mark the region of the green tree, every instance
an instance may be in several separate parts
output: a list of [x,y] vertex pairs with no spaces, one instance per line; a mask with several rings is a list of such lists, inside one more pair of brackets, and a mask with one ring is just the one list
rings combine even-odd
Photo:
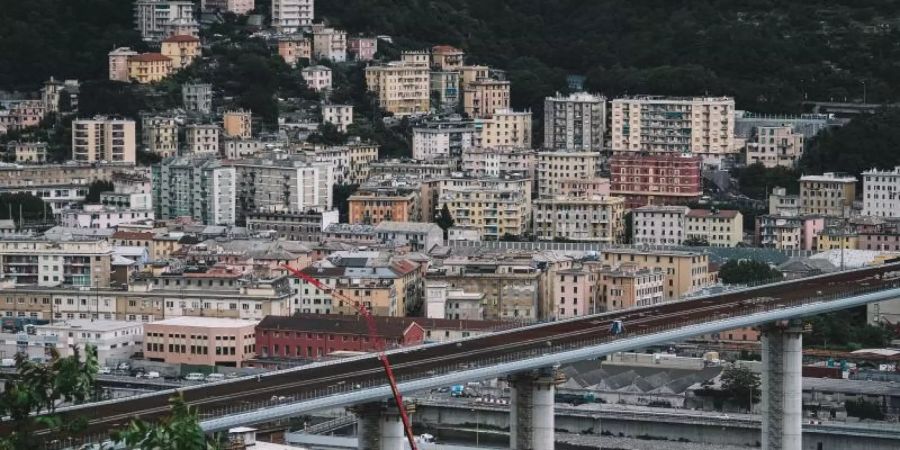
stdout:
[[789,193],[797,193],[799,190],[799,178],[801,174],[795,170],[782,167],[771,168],[767,168],[760,163],[756,163],[744,168],[736,169],[732,172],[736,179],[741,193],[752,199],[761,200],[766,200],[769,194],[774,187],[785,187]]
[[881,408],[877,403],[869,402],[862,398],[858,398],[854,401],[849,401],[845,402],[845,406],[848,416],[856,417],[860,419],[884,420],[885,416]]
[[200,426],[196,410],[188,406],[180,393],[170,399],[171,409],[171,416],[154,423],[150,423],[137,419],[133,420],[125,430],[113,432],[113,441],[124,444],[128,448],[138,448],[144,450],[167,450],[171,449],[184,450],[212,450],[221,448],[217,439],[208,439]]
[[896,152],[900,145],[900,110],[888,109],[872,115],[857,117],[845,126],[826,130],[812,139],[799,164],[806,173],[817,174],[827,172],[841,172],[858,175],[863,171],[874,168],[887,169],[900,165],[900,152]]
[[454,227],[455,221],[451,213],[447,204],[444,204],[438,215],[434,221],[444,232],[444,239],[448,239],[448,232],[449,228]]
[[335,207],[339,212],[339,219],[341,223],[349,223],[349,205],[348,201],[349,197],[355,193],[359,186],[355,184],[334,184],[332,188],[333,192],[333,200]]
[[729,260],[719,268],[719,279],[726,284],[748,284],[752,283],[776,280],[782,278],[782,273],[771,267],[765,262],[750,260]]
[[98,369],[97,352],[95,347],[88,345],[82,354],[75,346],[70,356],[63,358],[52,348],[49,363],[38,363],[30,361],[24,354],[16,354],[16,377],[7,380],[5,388],[0,397],[0,416],[12,418],[13,430],[11,435],[0,437],[0,450],[27,450],[40,448],[39,443],[29,432],[39,426],[47,427],[63,436],[77,433],[87,423],[83,420],[72,420],[63,422],[54,414],[59,403],[79,404],[91,399],[95,379]]
[[28,193],[17,193],[15,194],[0,194],[0,219],[11,219],[21,226],[20,219],[26,222],[42,222],[52,219],[52,212],[49,206],[40,198]]
[[85,199],[85,203],[97,203],[100,201],[100,197],[101,193],[111,191],[115,188],[111,181],[101,180],[95,180],[89,185],[89,189]]
[[683,241],[683,245],[688,246],[709,246],[709,241],[705,238],[701,238],[694,236],[688,238]]
[[347,138],[345,134],[340,132],[334,124],[328,123],[322,123],[318,128],[316,132],[309,135],[307,142],[315,144],[319,144],[333,146],[342,145],[347,142]]
[[761,382],[758,374],[745,367],[739,367],[731,366],[725,368],[721,376],[722,392],[733,402],[745,408],[750,411],[752,407],[752,403],[758,403],[760,400],[760,390]]

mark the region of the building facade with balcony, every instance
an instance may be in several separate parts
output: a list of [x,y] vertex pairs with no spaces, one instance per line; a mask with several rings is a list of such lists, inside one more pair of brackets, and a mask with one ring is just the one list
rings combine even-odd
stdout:
[[644,206],[632,210],[632,243],[637,244],[679,246],[686,238],[686,217],[691,209],[684,206]]
[[624,241],[624,199],[619,197],[608,197],[588,196],[577,198],[559,196],[552,199],[538,199],[533,202],[534,218],[534,234],[538,240],[551,240],[560,239],[583,242],[618,243]]
[[840,217],[849,218],[853,213],[853,204],[856,199],[856,177],[833,173],[826,173],[822,175],[808,175],[800,177],[800,198],[801,214],[808,215],[820,215],[832,217]]
[[558,93],[553,97],[547,97],[544,102],[544,149],[551,151],[576,151],[580,152],[599,151],[603,150],[606,127],[606,97],[584,92],[579,92],[564,96]]
[[701,157],[678,154],[664,154],[648,155],[632,153],[617,153],[609,159],[611,179],[611,194],[626,197],[626,207],[633,208],[648,205],[678,205],[697,201],[702,194],[701,165]]
[[91,162],[136,163],[135,121],[131,120],[110,118],[102,116],[97,116],[90,119],[75,119],[72,124],[72,141],[73,159],[77,162]]
[[900,217],[900,167],[896,167],[891,170],[882,171],[875,169],[868,170],[862,173],[863,183],[863,205],[862,216],[890,217]]

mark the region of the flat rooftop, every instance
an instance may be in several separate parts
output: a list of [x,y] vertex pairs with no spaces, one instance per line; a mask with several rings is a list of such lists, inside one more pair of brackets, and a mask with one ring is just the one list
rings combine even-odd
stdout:
[[259,321],[223,318],[199,317],[182,316],[158,321],[151,322],[150,325],[186,326],[212,328],[239,328],[256,325]]

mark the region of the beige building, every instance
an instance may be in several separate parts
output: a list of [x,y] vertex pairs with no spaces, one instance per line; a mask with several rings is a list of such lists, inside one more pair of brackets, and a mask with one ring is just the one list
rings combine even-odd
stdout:
[[557,180],[557,195],[569,197],[581,197],[610,196],[610,181],[608,178],[596,177],[591,178],[565,178]]
[[540,311],[541,290],[544,278],[544,274],[533,266],[531,258],[521,258],[516,255],[509,255],[502,259],[488,255],[480,258],[464,258],[443,260],[429,269],[426,278],[428,282],[444,282],[451,288],[460,289],[465,292],[475,292],[484,294],[483,308],[484,320],[524,320],[541,318]]
[[26,164],[43,163],[47,161],[47,156],[48,144],[45,142],[25,142],[11,141],[6,144],[6,159],[12,162]]
[[347,127],[353,123],[353,106],[348,104],[347,105],[339,104],[327,104],[322,107],[323,122],[333,124],[340,132],[345,133],[347,132]]
[[36,239],[17,240],[0,240],[0,273],[15,286],[27,285],[44,287],[52,286],[87,287],[105,288],[109,286],[113,251],[108,242],[101,240],[64,240],[56,241]]
[[[772,215],[781,216],[800,216],[800,199],[799,195],[787,194],[786,188],[778,187],[774,187],[770,193],[768,199],[768,213]],[[862,215],[871,215],[865,213],[865,207]]]
[[482,120],[479,138],[479,146],[488,149],[503,147],[514,147],[531,148],[532,140],[532,114],[529,110],[519,112],[509,109],[499,109],[494,111],[492,116]]
[[822,175],[809,175],[800,177],[800,199],[801,215],[819,215],[837,217],[850,217],[856,196],[856,177],[833,173],[826,173]]
[[489,79],[490,67],[477,65],[475,66],[463,66],[458,69],[460,73],[460,84],[462,87],[479,79]]
[[396,61],[383,65],[366,67],[366,79],[367,89],[375,94],[381,108],[398,116],[404,116],[429,113],[430,109],[430,73],[428,65],[423,65]]
[[666,301],[665,292],[666,274],[662,268],[656,267],[642,267],[638,264],[624,263],[616,267],[604,267],[598,272],[599,286],[599,302],[603,311],[614,311],[636,307],[641,307],[655,305]]
[[310,66],[302,69],[301,74],[310,89],[318,92],[331,90],[332,86],[332,73],[331,69],[325,66],[317,65],[315,66]]
[[611,118],[611,150],[616,151],[647,152],[663,152],[701,155],[705,163],[735,151],[734,140],[734,99],[727,97],[705,97],[681,98],[646,96],[612,99]]
[[709,272],[709,264],[708,255],[702,253],[673,251],[645,251],[634,249],[609,249],[603,251],[600,258],[601,263],[611,266],[618,266],[624,263],[633,263],[639,268],[661,269],[665,275],[664,296],[666,301],[677,300],[698,290],[713,284],[714,280]]
[[315,24],[312,29],[313,41],[313,56],[317,59],[326,59],[338,63],[347,61],[347,35],[345,31],[326,27],[320,24]]
[[463,67],[464,61],[464,52],[457,48],[447,45],[438,45],[431,48],[431,63],[434,69],[442,71],[458,71]]
[[312,44],[310,39],[297,35],[283,37],[278,40],[278,53],[288,65],[295,66],[299,60],[304,59],[310,60],[312,56]]
[[743,242],[743,215],[737,210],[712,210],[692,209],[686,214],[685,234],[687,239],[706,241],[710,247],[734,247]]
[[201,56],[201,47],[199,38],[189,35],[173,35],[164,39],[161,44],[161,54],[171,59],[173,70],[179,70],[188,66],[196,59]]
[[561,319],[566,319],[578,317],[602,311],[598,306],[600,290],[599,279],[599,274],[588,266],[577,263],[572,267],[554,271],[548,273],[547,277],[553,277],[552,290],[549,294],[549,303],[545,308],[544,318]]
[[538,197],[543,198],[554,198],[559,190],[559,181],[576,178],[587,179],[595,178],[600,165],[600,154],[595,152],[538,152],[537,157],[537,175]]
[[226,138],[248,139],[252,137],[252,114],[250,111],[239,110],[235,111],[228,111],[223,114],[223,133]]
[[794,126],[763,126],[756,128],[751,138],[746,144],[746,162],[749,166],[758,162],[768,168],[779,167],[791,168],[796,165],[803,153],[805,140],[803,134],[794,131]]
[[623,241],[624,235],[624,199],[620,197],[587,197],[575,198],[563,196],[557,196],[556,198],[534,200],[533,204],[534,214],[534,234],[540,240],[553,240],[559,238],[576,241],[585,242],[618,243]]
[[219,135],[221,130],[218,125],[208,124],[195,124],[186,126],[186,149],[188,154],[219,154]]
[[143,84],[161,81],[173,72],[173,64],[171,58],[159,53],[143,53],[128,58],[128,74],[129,79],[137,82]]
[[138,55],[138,53],[127,47],[121,47],[113,50],[108,53],[108,79],[114,81],[129,82],[129,67],[128,63],[130,58]]
[[271,24],[278,33],[297,33],[301,28],[311,26],[314,16],[314,0],[271,0]]
[[505,146],[492,148],[474,147],[463,150],[461,163],[463,172],[470,176],[479,177],[500,177],[502,173],[518,173],[523,174],[533,179],[535,175],[536,161],[536,152],[528,147],[519,147]]
[[72,124],[72,138],[73,160],[80,162],[96,162],[101,161],[131,163],[136,162],[135,122],[131,120],[110,118],[102,116],[97,116],[91,119],[75,119]]
[[174,117],[152,116],[143,116],[142,121],[141,136],[143,149],[149,153],[153,153],[165,158],[177,155],[179,146],[178,135],[178,125]]
[[440,211],[447,206],[457,226],[480,228],[483,240],[498,240],[505,235],[522,236],[529,232],[532,212],[531,197],[532,179],[523,177],[504,176],[500,178],[454,178],[434,181],[434,190],[436,201],[434,212]]
[[372,187],[364,186],[348,198],[349,223],[356,223],[376,225],[383,221],[406,222],[417,222],[425,219],[420,209],[420,192],[416,189],[385,187]]
[[508,110],[510,107],[510,85],[509,81],[489,79],[490,78],[478,79],[465,84],[463,88],[463,111],[471,117],[478,118],[487,118],[493,116],[496,111],[501,110]]
[[147,360],[172,364],[181,364],[213,366],[242,367],[245,362],[255,357],[255,327],[258,321],[202,317],[178,317],[144,324],[144,356]]

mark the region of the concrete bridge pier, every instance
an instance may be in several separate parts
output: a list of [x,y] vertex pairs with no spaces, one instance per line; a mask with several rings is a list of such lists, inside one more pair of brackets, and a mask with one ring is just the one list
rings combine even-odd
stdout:
[[762,327],[762,361],[763,365],[762,382],[762,450],[800,450],[802,446],[802,322],[798,320],[782,321]]
[[[403,450],[406,439],[403,423],[398,408],[392,404],[385,402],[374,402],[355,406],[348,408],[358,417],[357,424],[358,450]],[[413,408],[408,404],[406,412],[411,413]]]
[[509,376],[511,401],[510,408],[510,450],[554,450],[555,419],[554,404],[556,386],[564,381],[564,375],[554,367],[515,374]]

